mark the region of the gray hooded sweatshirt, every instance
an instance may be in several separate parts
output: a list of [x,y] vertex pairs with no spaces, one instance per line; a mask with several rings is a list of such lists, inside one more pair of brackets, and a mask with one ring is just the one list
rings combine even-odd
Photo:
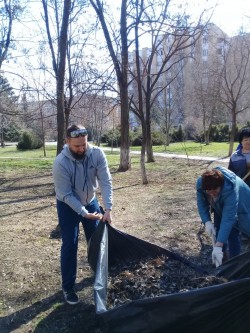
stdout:
[[112,209],[112,181],[106,157],[102,149],[92,146],[89,143],[84,159],[80,160],[75,159],[70,152],[68,145],[65,145],[61,153],[55,159],[53,167],[53,174],[56,196],[57,199],[66,203],[76,212],[80,215],[85,216],[88,212],[85,207],[87,205],[96,197],[96,191],[99,185],[101,192],[103,203],[105,209]]

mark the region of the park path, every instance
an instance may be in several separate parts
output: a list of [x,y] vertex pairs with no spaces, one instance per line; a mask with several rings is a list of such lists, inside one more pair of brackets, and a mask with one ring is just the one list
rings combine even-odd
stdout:
[[[218,157],[199,156],[194,156],[183,154],[166,153],[162,153],[154,152],[154,156],[164,157],[169,158],[184,159],[195,160],[206,161],[228,163],[229,161],[229,157],[220,158]],[[118,151],[121,149],[117,148],[111,148],[103,147],[102,149],[105,151]],[[139,151],[135,151],[131,150],[130,153],[131,154],[140,155],[141,152]]]

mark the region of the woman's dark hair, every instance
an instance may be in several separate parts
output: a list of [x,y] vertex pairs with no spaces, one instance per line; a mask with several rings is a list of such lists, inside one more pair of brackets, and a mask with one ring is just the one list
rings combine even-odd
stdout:
[[243,138],[245,137],[249,138],[250,136],[250,128],[248,127],[246,128],[244,128],[240,131],[239,136],[239,143],[242,143]]
[[202,189],[205,190],[212,190],[217,189],[217,188],[222,186],[224,181],[224,177],[222,172],[216,169],[211,169],[213,170],[208,170],[203,173],[202,176]]

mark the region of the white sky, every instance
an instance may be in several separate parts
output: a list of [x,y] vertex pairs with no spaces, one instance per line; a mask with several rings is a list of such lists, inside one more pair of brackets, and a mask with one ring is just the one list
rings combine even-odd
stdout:
[[[206,8],[215,8],[213,16],[210,21],[217,25],[226,33],[230,36],[235,35],[239,32],[241,26],[244,26],[246,32],[250,32],[250,0],[184,0],[171,0],[171,4],[174,3],[184,6],[184,4],[188,4],[188,13],[195,16],[195,12],[197,16]],[[16,67],[20,67],[20,62],[18,62],[18,65],[12,62],[8,63],[4,63],[3,69],[19,72],[19,68],[15,69]],[[121,2],[121,0],[105,0],[109,3],[113,4],[115,9]],[[14,77],[14,81],[18,78]],[[28,33],[31,33],[32,28]]]
[[214,13],[210,21],[217,25],[226,33],[230,36],[235,35],[239,32],[240,27],[243,25],[246,31],[250,32],[250,0],[189,0],[190,8],[191,12],[193,10],[199,12],[206,6],[206,8],[215,7]]

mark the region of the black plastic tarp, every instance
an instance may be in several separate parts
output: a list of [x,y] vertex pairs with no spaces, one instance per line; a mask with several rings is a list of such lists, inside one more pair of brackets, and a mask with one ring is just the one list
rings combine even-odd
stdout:
[[100,223],[89,244],[88,259],[90,265],[96,274],[94,288],[96,311],[102,323],[103,332],[132,333],[171,332],[213,332],[217,328],[224,332],[241,333],[249,331],[250,319],[250,252],[245,253],[230,260],[215,270],[212,275],[225,276],[230,282],[214,286],[163,296],[138,300],[119,306],[110,310],[106,310],[106,300],[108,273],[109,268],[118,261],[166,255],[173,259],[179,260],[193,268],[206,274],[205,270],[179,255],[173,252],[120,231],[105,223]]

